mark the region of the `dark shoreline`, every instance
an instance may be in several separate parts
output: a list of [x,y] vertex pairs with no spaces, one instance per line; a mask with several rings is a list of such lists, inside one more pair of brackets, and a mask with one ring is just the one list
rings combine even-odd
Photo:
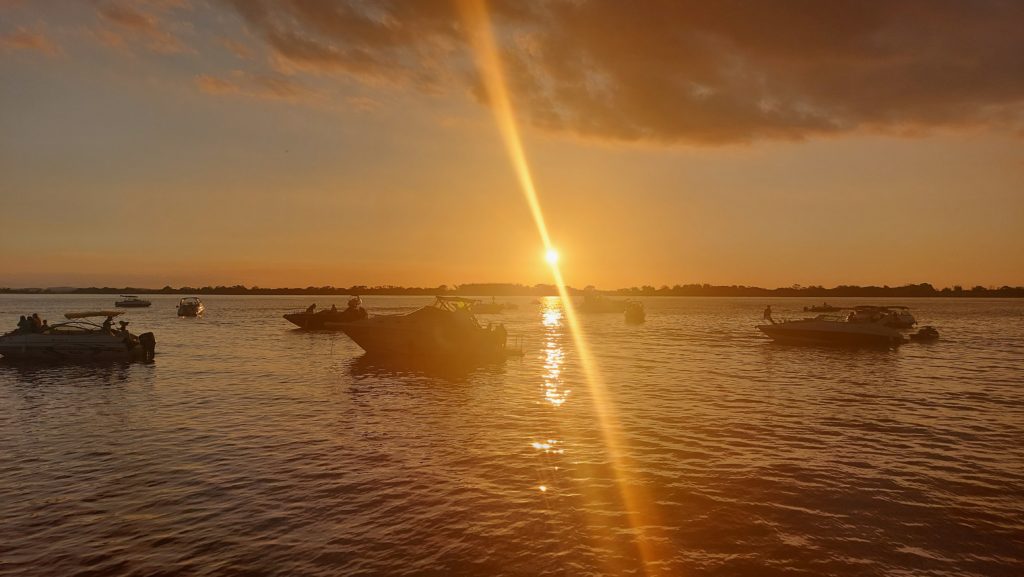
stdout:
[[[166,287],[156,289],[137,287],[101,287],[48,289],[36,288],[0,288],[0,294],[50,294],[223,295],[264,295],[321,296],[344,295],[421,296],[447,295],[508,297],[515,296],[557,296],[558,292],[553,285],[537,285],[531,286],[501,283],[429,287],[365,286],[338,287],[330,286],[298,288],[270,288],[242,286]],[[1024,287],[989,287],[975,286],[969,289],[957,286],[938,289],[927,283],[896,286],[857,286],[843,285],[831,288],[819,286],[795,286],[771,289],[745,286],[720,286],[705,284],[696,284],[655,287],[645,286],[610,290],[568,288],[570,294],[579,295],[591,290],[603,295],[618,296],[785,297],[822,299],[845,297],[867,298],[876,297],[919,298],[941,297],[962,298],[1024,298]]]

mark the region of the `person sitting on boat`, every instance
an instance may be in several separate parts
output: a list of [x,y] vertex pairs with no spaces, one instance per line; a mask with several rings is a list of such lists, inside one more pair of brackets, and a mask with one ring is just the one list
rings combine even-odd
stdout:
[[367,312],[362,307],[362,302],[360,297],[356,296],[348,301],[347,305],[346,313],[355,313],[358,318],[362,319],[368,316]]
[[107,316],[103,322],[101,327],[104,332],[108,333],[112,332],[111,330],[113,318],[112,316]]
[[312,314],[315,313],[316,309],[316,303],[313,303],[307,308],[305,312],[308,314]]
[[32,328],[33,332],[41,332],[43,324],[41,319],[37,313],[33,313],[32,318],[31,316]]
[[48,330],[50,328],[48,324],[48,320],[44,319],[41,326],[41,331],[44,332]]
[[763,319],[770,322],[772,324],[776,324],[772,317],[771,305],[767,305],[764,311],[763,315]]
[[19,320],[17,324],[17,331],[25,333],[30,332],[30,328],[31,324],[25,315],[21,315]]
[[128,326],[129,322],[127,321],[119,321],[119,328],[118,333],[122,336],[128,336],[127,324]]
[[332,303],[330,310],[331,313],[336,313],[337,311],[336,305]]

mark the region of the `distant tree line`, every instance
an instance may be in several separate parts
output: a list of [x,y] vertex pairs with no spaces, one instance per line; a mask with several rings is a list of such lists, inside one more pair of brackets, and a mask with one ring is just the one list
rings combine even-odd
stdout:
[[[558,294],[557,287],[549,284],[526,285],[510,283],[474,283],[451,286],[443,285],[432,287],[404,287],[388,285],[376,286],[356,285],[348,287],[327,286],[298,288],[269,288],[243,285],[191,287],[187,286],[176,288],[168,286],[158,289],[135,287],[101,287],[48,289],[38,288],[0,288],[0,293],[13,294],[108,294],[271,295],[405,295],[520,296],[552,296]],[[576,295],[591,291],[607,295],[632,296],[755,296],[821,298],[834,297],[892,297],[907,298],[930,297],[966,297],[1017,298],[1024,297],[1024,287],[994,286],[965,288],[959,285],[937,289],[927,282],[894,287],[841,285],[834,287],[792,285],[788,287],[770,289],[739,285],[692,284],[655,287],[650,285],[612,290],[599,290],[592,286],[581,289],[568,287],[569,294]]]

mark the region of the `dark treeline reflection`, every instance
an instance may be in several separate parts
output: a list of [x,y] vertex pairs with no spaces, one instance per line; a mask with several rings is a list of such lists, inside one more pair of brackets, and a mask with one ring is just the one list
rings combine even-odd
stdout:
[[[47,289],[37,288],[0,288],[0,293],[17,294],[42,294],[53,293],[76,294],[213,294],[236,295],[398,295],[533,296],[555,296],[559,293],[554,285],[544,284],[528,285],[509,283],[472,283],[451,286],[441,285],[434,287],[405,287],[389,285],[374,286],[354,285],[349,287],[321,286],[282,288],[248,287],[243,285],[191,287],[187,286],[176,288],[168,286],[158,289],[134,287],[100,287]],[[577,295],[591,291],[611,295],[636,296],[764,296],[787,297],[989,297],[1024,297],[1024,287],[994,286],[965,288],[959,285],[939,289],[927,282],[894,287],[841,285],[831,288],[818,285],[806,286],[796,285],[771,289],[740,285],[692,284],[656,287],[648,285],[610,290],[604,290],[589,286],[582,289],[568,287],[569,293]]]

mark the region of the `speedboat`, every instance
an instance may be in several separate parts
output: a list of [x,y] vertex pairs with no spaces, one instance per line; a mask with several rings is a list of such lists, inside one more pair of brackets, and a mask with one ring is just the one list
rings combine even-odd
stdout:
[[334,307],[317,311],[314,305],[301,312],[286,313],[283,317],[300,328],[310,330],[320,330],[329,329],[326,325],[330,323],[335,330],[338,325],[359,320],[366,319],[368,315],[366,310],[362,306],[362,301],[358,296],[348,300],[348,308],[339,311]]
[[406,314],[373,316],[356,322],[340,323],[326,323],[326,327],[340,329],[370,355],[407,359],[424,359],[449,361],[502,359],[506,356],[507,331],[502,323],[496,326],[481,326],[470,309],[476,300],[467,298],[438,296],[433,304]]
[[151,301],[141,299],[137,296],[133,295],[120,295],[123,299],[115,302],[115,307],[124,308],[138,308],[151,306]]
[[645,322],[646,315],[644,306],[642,302],[629,300],[627,302],[624,315],[626,322],[632,324],[640,324]]
[[610,299],[593,292],[588,292],[584,294],[582,302],[577,305],[577,310],[582,313],[621,313],[625,312],[627,305],[627,300]]
[[[17,330],[0,336],[0,354],[9,359],[22,360],[85,361],[152,360],[155,353],[155,338],[152,332],[135,335],[127,331],[127,322],[122,321],[119,328],[112,328],[112,319],[124,313],[118,311],[87,311],[63,315],[70,321],[47,326],[39,330]],[[107,317],[101,324],[88,320],[99,317]]]
[[875,323],[880,321],[885,325],[893,328],[908,329],[913,327],[917,322],[914,316],[909,312],[909,308],[905,306],[889,306],[861,305],[853,308],[853,314],[850,319],[851,322],[862,322]]
[[802,309],[806,312],[835,312],[841,310],[840,307],[830,305],[826,302],[819,306],[819,305],[806,306]]
[[180,317],[197,317],[203,314],[205,310],[205,307],[201,300],[197,297],[184,297],[179,300],[177,311],[177,315]]
[[853,320],[855,313],[851,313],[847,316],[822,314],[815,317],[769,324],[756,325],[758,329],[776,341],[794,344],[818,344],[841,345],[896,346],[904,342],[904,337],[900,331],[885,324],[882,318],[873,321]]

